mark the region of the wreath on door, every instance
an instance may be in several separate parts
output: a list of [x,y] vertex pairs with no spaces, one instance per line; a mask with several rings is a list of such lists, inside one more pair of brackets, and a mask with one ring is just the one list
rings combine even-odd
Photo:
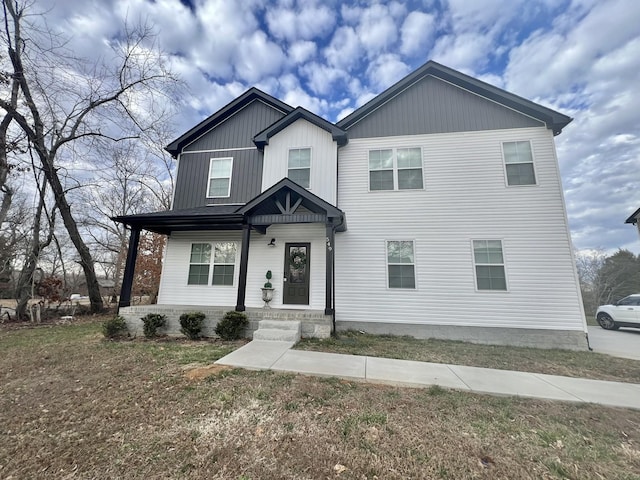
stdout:
[[298,249],[290,252],[289,262],[290,260],[290,266],[296,269],[298,269],[305,266],[307,259],[307,255],[305,251]]

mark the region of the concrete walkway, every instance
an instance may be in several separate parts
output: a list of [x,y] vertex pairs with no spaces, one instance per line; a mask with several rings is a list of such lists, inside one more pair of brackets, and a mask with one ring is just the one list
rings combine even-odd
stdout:
[[368,382],[402,386],[423,387],[434,385],[470,392],[600,404],[604,405],[640,409],[640,385],[627,383],[604,381],[522,372],[371,357],[307,351],[291,350],[293,343],[255,340],[214,362],[218,364],[253,369],[291,372],[310,375],[335,377]]

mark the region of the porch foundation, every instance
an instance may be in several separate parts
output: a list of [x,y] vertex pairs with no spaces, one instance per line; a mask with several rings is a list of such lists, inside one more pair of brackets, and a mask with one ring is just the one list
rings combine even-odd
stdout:
[[[179,318],[183,313],[196,311],[203,312],[205,316],[203,327],[203,336],[208,337],[216,337],[215,328],[226,312],[235,310],[235,306],[222,306],[218,307],[195,305],[138,305],[120,308],[119,313],[126,321],[130,334],[134,336],[143,336],[143,323],[141,318],[150,313],[165,315],[166,321],[165,326],[158,330],[158,334],[173,336],[181,336]],[[300,321],[301,325],[301,334],[303,338],[327,338],[331,335],[332,315],[325,315],[324,311],[314,310],[266,309],[247,307],[245,313],[249,321],[249,326],[245,333],[245,338],[252,338],[254,331],[258,329],[260,320]]]

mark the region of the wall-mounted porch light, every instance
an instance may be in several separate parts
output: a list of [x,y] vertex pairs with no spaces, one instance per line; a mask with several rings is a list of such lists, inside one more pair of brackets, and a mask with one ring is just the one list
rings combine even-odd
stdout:
[[271,238],[270,242],[267,245],[267,246],[274,247],[276,246],[276,240],[275,238]]

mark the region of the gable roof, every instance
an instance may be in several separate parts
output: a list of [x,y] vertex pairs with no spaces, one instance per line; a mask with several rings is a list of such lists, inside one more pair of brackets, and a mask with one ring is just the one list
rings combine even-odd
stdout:
[[269,138],[275,135],[299,119],[303,119],[324,130],[330,133],[339,146],[345,145],[348,141],[346,132],[334,124],[315,114],[299,106],[298,107],[256,135],[253,140],[256,145],[259,149],[263,149],[269,142]]
[[626,219],[625,223],[628,224],[634,224],[638,223],[640,215],[640,208],[638,209]]
[[205,119],[165,147],[165,149],[174,157],[187,145],[207,131],[211,129],[236,113],[255,100],[259,100],[275,109],[287,114],[293,110],[291,106],[254,87],[252,87],[244,93],[222,108]]
[[545,123],[547,127],[553,131],[554,135],[558,135],[567,124],[571,122],[572,118],[553,110],[481,81],[433,61],[428,61],[427,63],[378,95],[343,119],[336,123],[337,127],[347,130],[368,115],[398,95],[406,89],[426,76],[430,75],[529,116]]

